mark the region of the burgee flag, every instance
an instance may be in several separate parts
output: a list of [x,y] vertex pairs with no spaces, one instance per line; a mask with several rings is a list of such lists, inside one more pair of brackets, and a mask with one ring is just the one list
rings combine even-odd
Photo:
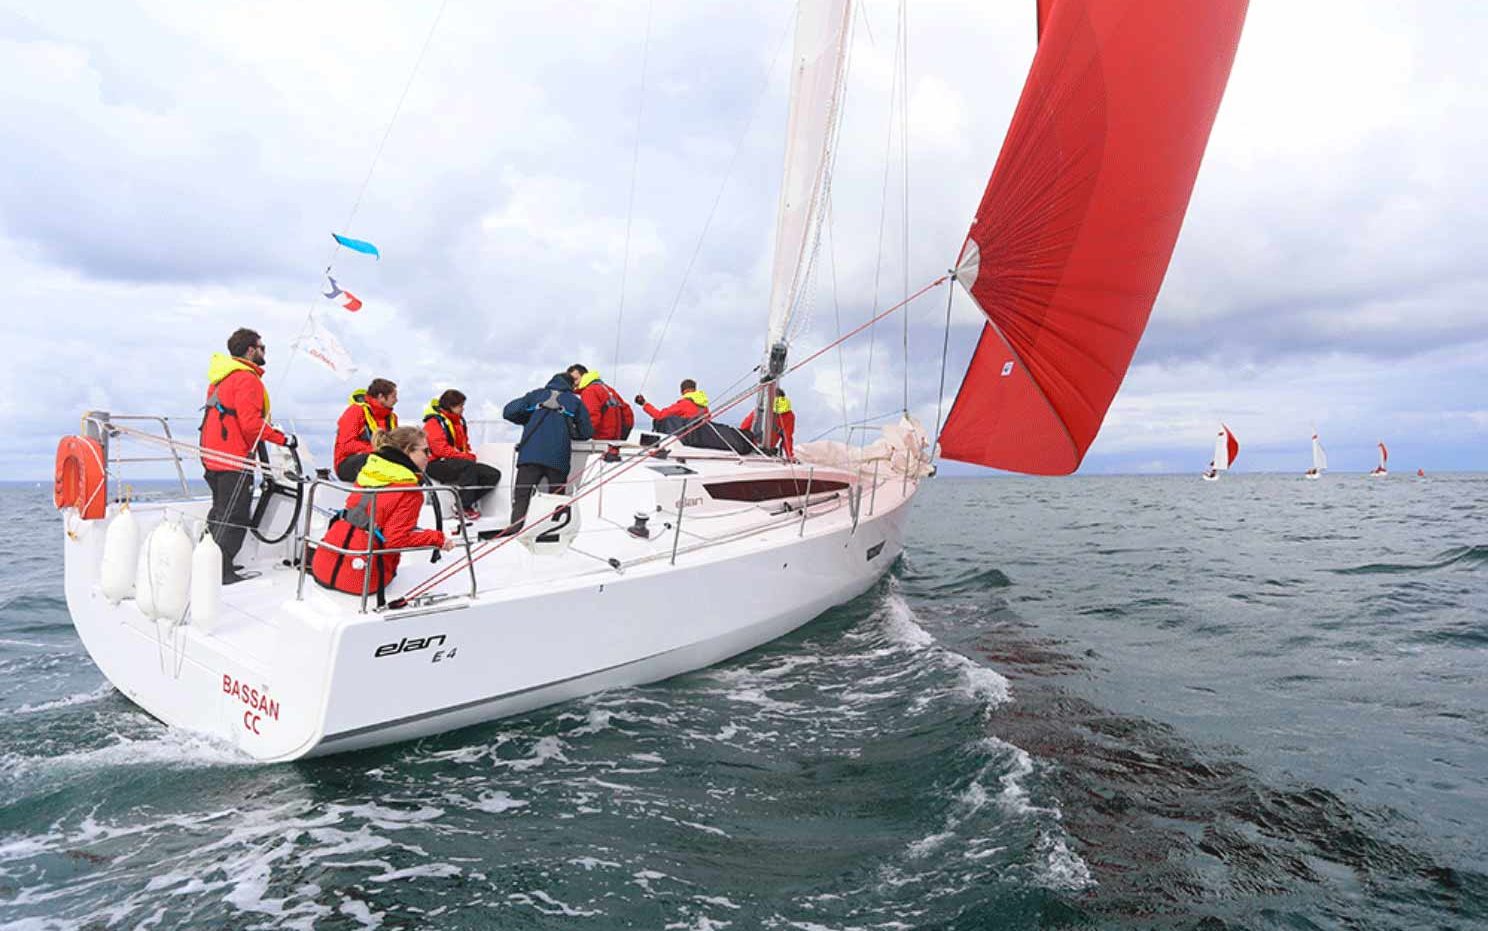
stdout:
[[326,275],[327,280],[330,286],[330,290],[323,293],[325,297],[337,302],[344,309],[351,312],[359,311],[363,305],[362,301],[350,292],[340,288],[333,277]]
[[331,330],[321,323],[317,316],[311,313],[307,330],[295,341],[294,346],[326,368],[343,381],[347,380],[359,369],[350,355]]
[[380,260],[380,254],[376,246],[369,242],[352,238],[339,234],[333,233],[333,238],[342,246],[357,252],[372,255]]

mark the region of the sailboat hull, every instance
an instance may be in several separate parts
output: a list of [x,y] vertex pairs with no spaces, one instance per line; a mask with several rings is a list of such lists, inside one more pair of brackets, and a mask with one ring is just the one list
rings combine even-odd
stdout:
[[[788,512],[759,532],[682,554],[674,565],[664,557],[617,571],[587,556],[564,557],[597,564],[576,573],[544,576],[542,558],[510,546],[507,580],[529,576],[526,582],[481,587],[479,593],[397,611],[358,613],[354,597],[325,591],[308,581],[303,599],[295,599],[298,570],[280,564],[260,579],[226,588],[223,618],[216,627],[148,621],[130,598],[110,605],[98,584],[105,522],[69,522],[74,534],[67,539],[67,599],[74,623],[94,662],[122,693],[159,720],[234,744],[253,757],[270,762],[340,752],[407,740],[513,715],[604,689],[651,683],[716,663],[782,636],[874,586],[901,552],[916,480],[894,476],[864,500],[857,522],[843,500],[821,506],[804,521]],[[160,520],[162,508],[136,504],[133,511],[144,525]],[[172,512],[205,513],[206,501],[171,505]]]

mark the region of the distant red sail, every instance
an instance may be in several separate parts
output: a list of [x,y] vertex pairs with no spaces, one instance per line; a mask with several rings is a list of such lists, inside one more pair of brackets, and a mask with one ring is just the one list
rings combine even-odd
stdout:
[[1240,446],[1236,437],[1232,431],[1226,426],[1222,425],[1227,438],[1228,461],[1232,466],[1237,458]]
[[1059,0],[1039,3],[1041,35],[1030,75],[963,251],[956,275],[989,319],[939,441],[946,458],[1035,474],[1067,474],[1079,467],[1130,364],[1165,274],[1234,56],[1247,6],[1244,0]]

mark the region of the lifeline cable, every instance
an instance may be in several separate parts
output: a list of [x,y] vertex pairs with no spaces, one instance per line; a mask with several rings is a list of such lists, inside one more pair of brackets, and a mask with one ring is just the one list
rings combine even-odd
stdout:
[[[759,389],[752,387],[729,399],[716,409],[710,409],[709,414],[680,432],[671,434],[618,468],[595,485],[568,499],[566,503],[536,518],[527,518],[537,524],[547,520],[564,508],[568,508],[594,493],[621,475],[655,457],[657,452],[668,449],[696,430],[714,422],[716,415],[724,412],[753,397]],[[398,600],[405,603],[428,592],[452,578],[474,563],[519,538],[519,533],[489,543],[469,554],[464,560],[448,566],[416,585]],[[783,374],[792,374],[844,341],[867,329],[948,280],[950,274],[945,274],[926,285],[900,303],[888,308],[846,334],[827,344],[788,368]]]

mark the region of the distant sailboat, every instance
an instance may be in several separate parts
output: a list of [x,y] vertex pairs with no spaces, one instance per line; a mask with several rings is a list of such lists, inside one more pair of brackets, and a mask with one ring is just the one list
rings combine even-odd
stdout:
[[1379,463],[1376,468],[1369,473],[1372,476],[1378,476],[1382,477],[1388,474],[1387,466],[1388,452],[1386,445],[1382,441],[1378,443],[1379,457]]
[[1320,442],[1318,435],[1315,431],[1312,437],[1312,466],[1303,476],[1308,479],[1316,480],[1327,467],[1326,453]]
[[1203,473],[1202,478],[1207,481],[1217,481],[1220,472],[1227,470],[1234,461],[1239,451],[1239,445],[1235,435],[1222,423],[1220,432],[1217,434],[1213,459],[1210,464],[1209,469]]
[[1426,475],[1423,468],[1418,468],[1417,473],[1417,477],[1425,479]]

